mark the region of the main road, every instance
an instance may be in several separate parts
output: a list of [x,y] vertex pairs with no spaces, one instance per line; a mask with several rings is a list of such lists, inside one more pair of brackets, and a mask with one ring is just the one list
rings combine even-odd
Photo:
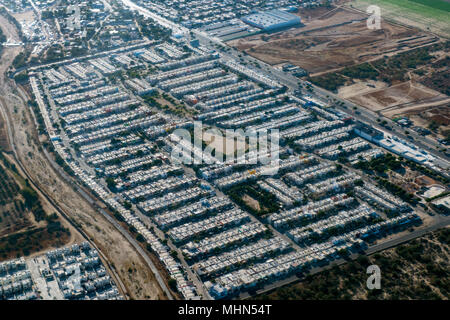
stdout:
[[[227,51],[220,49],[226,46],[220,39],[210,36],[204,32],[199,30],[190,30],[180,25],[160,16],[153,12],[136,4],[130,0],[121,0],[123,4],[131,9],[139,12],[144,16],[152,18],[162,26],[170,29],[177,34],[182,34],[188,37],[193,35],[200,41],[201,45],[211,49],[219,49],[223,59],[227,60],[242,61],[252,69],[256,69],[255,64],[259,66],[258,71],[288,87],[291,92],[307,87],[313,88],[308,92],[311,96],[315,96],[321,100],[334,104],[338,110],[348,114],[350,109],[351,115],[356,119],[390,134],[395,135],[405,140],[410,136],[414,138],[414,144],[435,156],[442,159],[448,163],[449,159],[445,154],[435,149],[440,145],[430,139],[420,136],[416,133],[412,132],[407,135],[401,132],[396,123],[385,117],[379,114],[343,99],[331,92],[318,87],[306,81],[301,80],[266,63],[239,51],[234,48],[228,47]],[[439,216],[434,219],[434,224],[427,227],[417,229],[410,233],[400,237],[369,247],[366,251],[369,254],[389,248],[421,236],[425,233],[445,227],[450,223],[450,217],[443,217]],[[267,286],[262,289],[258,293],[272,289],[299,279],[295,276]],[[377,123],[385,121],[391,128],[382,127]],[[320,272],[323,268],[315,268],[312,273]],[[248,293],[243,293],[240,298],[249,297]],[[345,260],[335,262],[341,265]]]
[[[394,247],[420,237],[427,233],[446,227],[450,224],[450,216],[435,216],[433,223],[426,227],[418,228],[413,231],[399,237],[368,247],[364,252],[369,255]],[[302,280],[303,278],[296,275],[292,276],[277,282],[268,284],[259,289],[255,293],[243,292],[239,295],[239,299],[246,299],[250,298],[256,294],[257,295],[263,294],[280,287]],[[333,267],[341,265],[347,262],[345,259],[339,259],[334,261],[330,264],[322,267],[315,267],[308,272],[308,275],[312,275]],[[360,254],[352,254],[349,259],[355,260]]]
[[[309,86],[313,89],[309,94],[313,95],[320,99],[331,103],[338,102],[344,104],[344,107],[335,103],[336,109],[342,112],[346,113],[350,112],[353,117],[371,126],[407,141],[409,136],[414,139],[414,144],[420,148],[425,150],[434,156],[444,160],[450,168],[450,158],[444,153],[437,150],[439,144],[431,139],[421,136],[418,133],[411,131],[406,135],[397,124],[388,118],[339,97],[334,93],[318,87],[307,81],[299,80],[299,79],[247,54],[230,47],[226,52],[220,48],[227,46],[222,40],[215,37],[212,37],[205,32],[198,30],[191,30],[167,19],[138,5],[130,0],[121,0],[123,4],[131,9],[139,12],[144,16],[152,18],[162,26],[170,29],[177,34],[183,34],[187,36],[193,35],[199,40],[202,45],[211,49],[219,49],[223,59],[240,60],[247,64],[249,67],[255,69],[255,62],[259,67],[259,71],[286,86],[292,91],[298,90],[305,87]],[[385,121],[390,127],[382,127],[378,124]]]

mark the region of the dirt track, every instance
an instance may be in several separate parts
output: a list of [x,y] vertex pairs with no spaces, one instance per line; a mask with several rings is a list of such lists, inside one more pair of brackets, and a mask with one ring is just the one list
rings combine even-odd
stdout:
[[418,83],[407,81],[409,82],[404,82],[388,87],[382,88],[378,90],[372,90],[367,93],[354,92],[354,96],[347,96],[348,99],[358,104],[363,105],[372,110],[382,112],[388,116],[391,116],[392,111],[402,109],[405,104],[434,98],[439,99],[444,99],[446,96],[424,86]]
[[371,30],[367,28],[366,22],[367,16],[363,14],[350,9],[338,8],[332,9],[320,8],[298,13],[306,26],[270,34],[266,34],[230,41],[228,44],[270,64],[274,65],[287,62],[297,65],[309,71],[313,76],[339,69],[343,67],[377,59],[385,55],[389,55],[420,46],[424,44],[439,40],[433,36],[422,33],[417,30],[382,21],[382,28],[378,30]]
[[[39,183],[39,187],[52,197],[55,202],[68,214],[70,219],[92,239],[120,276],[131,298],[136,299],[166,299],[150,270],[141,257],[127,240],[107,221],[69,185],[60,178],[50,165],[42,152],[32,116],[26,102],[26,94],[22,91],[18,91],[13,82],[1,77],[0,84],[0,95],[4,100],[1,106],[7,113],[12,130],[13,140],[17,155],[23,165],[27,170],[33,180]],[[21,48],[5,48],[0,61],[0,74],[4,74],[14,57],[20,52]],[[2,28],[6,32],[12,30],[10,25],[5,28],[2,21]]]

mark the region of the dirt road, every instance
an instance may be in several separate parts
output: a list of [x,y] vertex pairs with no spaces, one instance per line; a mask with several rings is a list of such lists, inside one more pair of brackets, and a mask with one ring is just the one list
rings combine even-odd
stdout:
[[[18,91],[15,83],[5,77],[0,76],[0,106],[3,110],[9,127],[12,145],[18,161],[27,172],[30,178],[43,193],[50,196],[60,209],[67,214],[67,218],[89,238],[97,247],[121,280],[130,299],[167,299],[157,282],[147,263],[124,236],[94,208],[75,191],[73,187],[64,181],[52,167],[43,154],[39,139],[30,110],[22,97],[23,93]],[[18,47],[5,49],[0,60],[0,74],[4,75],[16,55],[22,50]],[[13,35],[11,25],[6,21],[9,25],[5,27],[2,21],[2,28],[8,37]]]

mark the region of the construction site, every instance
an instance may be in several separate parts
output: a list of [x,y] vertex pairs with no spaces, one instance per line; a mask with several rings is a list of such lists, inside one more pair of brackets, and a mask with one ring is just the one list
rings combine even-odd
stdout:
[[350,8],[339,7],[323,8],[312,9],[299,9],[297,13],[302,19],[305,26],[269,34],[262,34],[230,41],[226,43],[274,66],[286,63],[290,63],[307,70],[311,76],[315,76],[367,61],[375,60],[387,55],[395,55],[396,53],[430,44],[440,40],[435,36],[426,34],[418,30],[391,23],[386,21],[382,21],[383,27],[379,30],[371,30],[367,28],[367,15],[363,12],[357,11]]

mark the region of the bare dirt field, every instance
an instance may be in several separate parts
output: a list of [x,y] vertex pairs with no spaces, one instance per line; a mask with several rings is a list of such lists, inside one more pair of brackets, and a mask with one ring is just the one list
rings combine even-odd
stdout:
[[351,98],[357,96],[363,95],[376,90],[381,90],[386,88],[389,86],[385,82],[372,80],[362,81],[357,79],[353,79],[354,83],[350,85],[344,86],[339,88],[337,93],[340,98],[346,99]]
[[[376,111],[384,116],[392,119],[405,116],[413,122],[413,126],[428,128],[433,121],[440,128],[431,134],[437,138],[445,138],[446,132],[450,132],[450,98],[446,95],[424,86],[416,82],[409,81],[388,87],[385,85],[377,84],[378,89],[369,88],[369,90],[365,89],[366,84],[361,82],[350,86],[344,87],[339,89],[338,95],[371,110]],[[361,91],[358,90],[352,91],[352,88],[358,89],[358,87],[362,87]]]
[[257,211],[261,211],[261,207],[258,201],[249,196],[250,195],[245,194],[242,198],[243,201],[250,207]]
[[426,34],[415,29],[393,24],[383,21],[383,28],[379,30],[369,30],[366,24],[367,15],[353,10],[340,7],[334,8],[322,8],[302,10],[298,13],[306,26],[270,34],[263,34],[235,40],[228,42],[228,44],[272,65],[288,62],[308,70],[312,76],[342,68],[347,66],[377,59],[385,55],[392,55],[398,52],[421,46],[439,40],[435,36]]
[[13,17],[19,22],[25,21],[28,22],[33,22],[31,21],[35,20],[35,14],[33,10],[28,10],[28,11],[17,13],[12,14]]
[[446,96],[438,92],[428,88],[418,83],[414,83],[410,81],[378,89],[374,89],[364,93],[355,91],[353,96],[347,93],[346,98],[353,102],[366,107],[374,111],[380,111],[385,115],[389,117],[403,113],[402,109],[407,109],[418,106],[410,106],[411,102],[428,101],[434,99],[445,99]]
[[16,42],[20,41],[20,37],[17,32],[17,31],[13,25],[9,23],[8,18],[7,20],[4,16],[0,15],[0,25],[3,31],[3,32],[7,38],[7,40],[11,40],[11,42]]
[[434,107],[430,107],[418,108],[412,111],[407,112],[406,114],[409,118],[413,122],[415,126],[428,127],[432,121],[438,125],[439,125],[439,130],[432,134],[438,138],[442,139],[446,137],[450,134],[450,102],[448,102],[441,106]]
[[[450,131],[449,121],[450,91],[450,84],[449,69],[450,57],[448,51],[448,44],[443,41],[438,44],[421,48],[389,58],[385,58],[345,69],[341,71],[318,77],[312,80],[322,79],[319,85],[324,86],[329,86],[334,77],[338,77],[337,90],[337,95],[342,98],[347,99],[355,103],[392,119],[405,116],[412,120],[415,126],[432,129],[432,135],[437,138],[445,138]],[[373,73],[368,76],[363,73],[366,69]]]

